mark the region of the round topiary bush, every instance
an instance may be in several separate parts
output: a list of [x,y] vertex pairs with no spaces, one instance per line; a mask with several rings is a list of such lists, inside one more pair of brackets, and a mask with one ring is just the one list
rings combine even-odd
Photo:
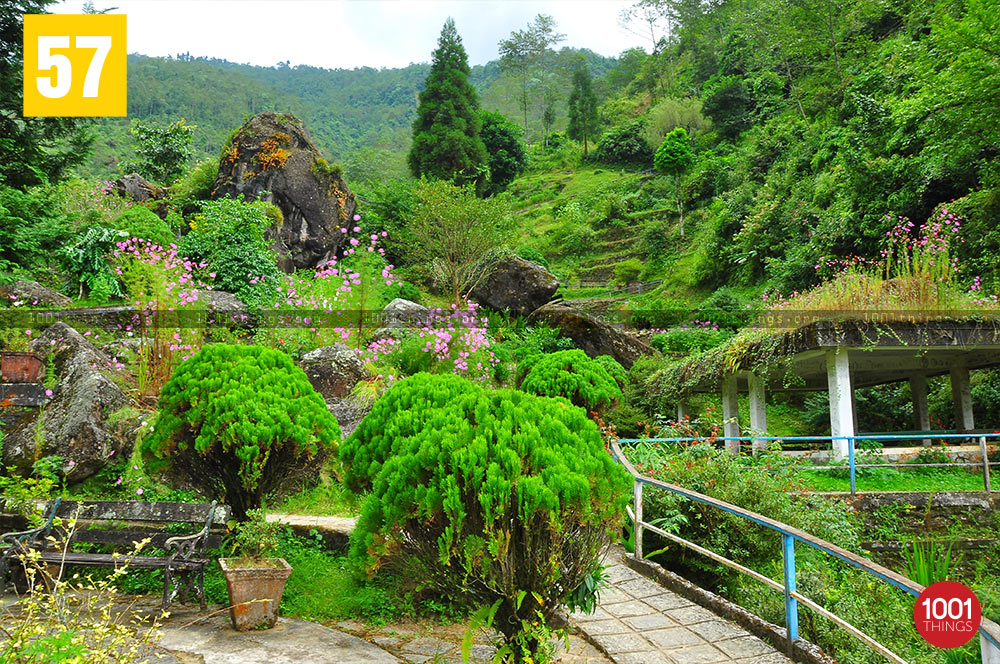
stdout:
[[621,399],[622,395],[618,381],[606,368],[604,362],[588,357],[583,350],[571,349],[527,358],[518,368],[518,387],[523,391],[542,396],[565,397],[574,404],[590,411],[601,411]]
[[624,388],[628,381],[628,372],[619,362],[609,355],[602,355],[594,358],[594,361],[601,365],[609,374],[613,378],[620,388]]
[[338,444],[341,433],[337,422],[328,410],[322,397],[313,389],[305,373],[284,353],[267,347],[209,344],[179,366],[161,391],[159,413],[151,434],[142,442],[142,450],[153,471],[169,466],[178,471],[199,490],[230,505],[236,518],[244,521],[248,510],[260,507],[262,498],[280,487],[281,482],[305,463],[318,461]]
[[431,590],[472,607],[495,606],[495,627],[503,634],[517,659],[545,648],[544,626],[599,569],[600,556],[620,524],[632,479],[606,453],[599,430],[583,410],[562,399],[540,397],[513,390],[490,390],[456,376],[419,374],[398,382],[376,405],[341,449],[348,484],[357,490],[371,490],[351,539],[351,557],[369,571],[385,566]]
[[166,222],[149,209],[137,204],[126,209],[114,222],[115,228],[128,232],[130,237],[149,240],[164,247],[176,241],[174,233]]

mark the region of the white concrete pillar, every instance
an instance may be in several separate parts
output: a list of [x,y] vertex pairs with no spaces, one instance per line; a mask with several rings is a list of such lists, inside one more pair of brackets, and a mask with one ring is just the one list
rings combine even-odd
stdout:
[[[754,373],[748,373],[750,424],[751,431],[760,435],[767,434],[765,384],[763,380]],[[767,441],[754,441],[752,449],[756,452],[767,448]]]
[[[724,426],[723,430],[725,438],[738,438],[740,434],[740,428],[738,418],[738,388],[736,375],[725,375],[722,381],[722,395]],[[739,454],[740,440],[727,440],[725,443],[727,451]]]
[[981,658],[982,664],[1000,664],[1000,648],[999,648],[988,641],[984,635],[980,634],[981,654]]
[[969,370],[965,367],[955,367],[950,370],[950,378],[954,407],[956,430],[961,431],[971,430],[975,428],[973,414]]
[[676,422],[683,422],[686,417],[689,417],[690,414],[689,405],[686,400],[680,400],[677,405],[677,413]]
[[[930,431],[929,411],[927,397],[927,387],[926,376],[922,374],[917,374],[910,377],[909,382],[912,398],[915,423],[916,429],[920,431]],[[932,441],[929,438],[922,441],[923,446],[930,446]]]
[[[852,397],[852,391],[849,368],[848,349],[839,347],[826,350],[831,430],[831,436],[844,436],[853,437],[855,433]],[[833,440],[834,459],[839,460],[846,459],[848,452],[848,440],[844,439]]]

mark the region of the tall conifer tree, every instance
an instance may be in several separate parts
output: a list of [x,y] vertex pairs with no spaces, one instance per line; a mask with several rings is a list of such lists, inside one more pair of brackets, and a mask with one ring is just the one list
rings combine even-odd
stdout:
[[467,79],[470,72],[467,55],[452,19],[448,18],[441,33],[424,90],[419,96],[418,117],[413,126],[414,136],[408,159],[410,169],[415,177],[425,176],[438,179],[449,180],[461,185],[473,182],[485,182],[488,171],[487,163],[488,157],[480,135],[479,103],[475,90]]
[[588,153],[588,140],[592,140],[596,137],[599,120],[597,99],[592,87],[592,79],[585,62],[581,61],[577,65],[573,73],[572,88],[568,103],[568,110],[569,122],[566,133],[575,140],[584,140],[584,155]]

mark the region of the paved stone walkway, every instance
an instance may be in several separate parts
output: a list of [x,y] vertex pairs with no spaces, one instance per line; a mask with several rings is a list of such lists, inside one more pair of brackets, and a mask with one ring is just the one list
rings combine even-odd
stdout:
[[571,622],[596,643],[618,664],[727,664],[734,661],[743,664],[791,664],[791,660],[761,640],[734,624],[672,592],[628,567],[621,560],[622,550],[616,550],[609,556],[607,573],[612,587],[602,592],[597,610],[591,615],[575,613],[570,615]]

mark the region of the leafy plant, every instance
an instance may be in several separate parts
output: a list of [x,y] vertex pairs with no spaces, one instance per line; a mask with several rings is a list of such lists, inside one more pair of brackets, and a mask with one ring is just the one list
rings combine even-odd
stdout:
[[74,244],[65,248],[62,252],[71,275],[78,285],[79,297],[83,297],[85,287],[98,302],[107,302],[112,296],[120,297],[124,294],[119,281],[107,260],[117,242],[127,239],[129,235],[126,231],[100,227],[92,227]]
[[641,261],[636,258],[630,258],[616,264],[613,271],[614,275],[614,283],[618,285],[626,285],[637,281],[642,273],[644,267]]
[[391,568],[467,606],[495,607],[496,625],[508,645],[536,654],[545,647],[532,627],[544,628],[558,609],[598,566],[599,557],[621,519],[631,480],[604,450],[600,432],[584,411],[561,399],[551,399],[509,390],[488,390],[459,377],[421,374],[402,380],[381,399],[341,448],[349,488],[371,491],[351,540],[351,557],[366,569]]
[[114,227],[127,233],[127,237],[146,239],[165,247],[176,240],[175,235],[166,222],[149,209],[141,205],[133,205],[125,210],[114,222]]
[[172,466],[204,493],[228,502],[236,519],[245,520],[251,510],[260,507],[263,496],[277,489],[298,465],[321,462],[323,456],[334,449],[340,437],[340,429],[321,396],[312,388],[304,372],[284,353],[267,347],[209,344],[180,365],[160,393],[160,408],[153,432],[142,441],[142,450],[151,470]]
[[902,551],[906,575],[912,580],[926,587],[940,581],[948,580],[952,562],[952,550],[954,542],[948,542],[945,548],[945,543],[936,541],[924,542],[913,540]]
[[135,172],[156,182],[170,184],[184,172],[184,168],[192,153],[192,134],[196,127],[186,124],[182,118],[164,127],[157,126],[153,123],[134,117],[129,131],[135,138],[135,158],[123,161],[118,168],[124,173]]
[[266,512],[262,509],[252,509],[247,512],[248,518],[235,524],[231,537],[233,552],[239,554],[237,566],[255,566],[261,563],[266,558],[274,557],[279,546],[279,535],[283,526],[278,522],[267,521]]

